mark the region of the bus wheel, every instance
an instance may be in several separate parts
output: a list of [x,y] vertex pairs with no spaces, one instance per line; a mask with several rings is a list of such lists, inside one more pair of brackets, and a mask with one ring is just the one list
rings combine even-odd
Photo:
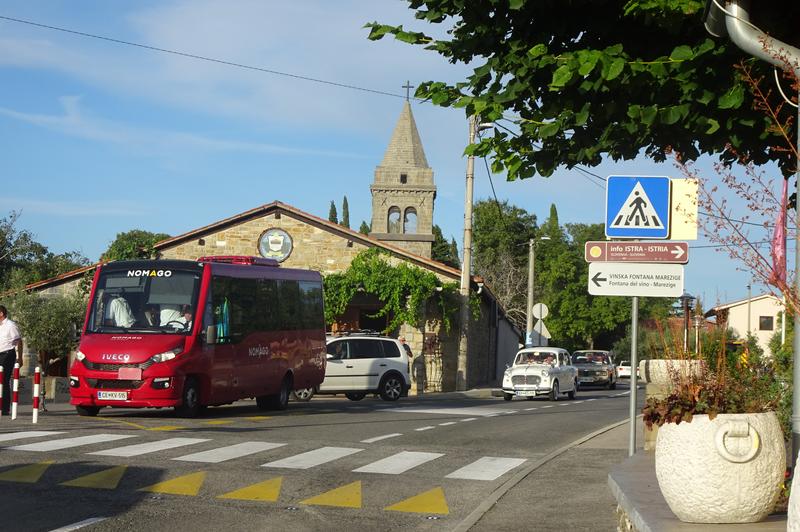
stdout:
[[255,399],[258,407],[263,410],[284,410],[287,408],[292,384],[291,377],[287,375],[282,382],[280,390],[278,394],[260,396]]
[[76,406],[76,410],[79,415],[82,416],[95,417],[99,413],[100,407],[92,406]]
[[191,418],[196,417],[201,412],[201,407],[199,401],[200,397],[198,384],[194,377],[187,377],[184,383],[182,395],[182,405],[175,408],[176,413],[181,417]]

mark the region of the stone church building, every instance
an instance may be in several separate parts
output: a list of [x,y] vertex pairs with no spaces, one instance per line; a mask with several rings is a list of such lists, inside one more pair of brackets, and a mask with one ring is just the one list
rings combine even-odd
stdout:
[[[365,235],[278,201],[268,203],[157,243],[155,249],[158,258],[194,260],[201,256],[218,255],[250,255],[274,258],[283,266],[316,270],[324,275],[346,271],[356,254],[370,248],[381,248],[393,264],[404,262],[434,273],[442,282],[459,282],[460,271],[432,259],[434,202],[436,194],[433,171],[428,164],[410,106],[406,100],[381,164],[376,168],[370,189],[372,194],[372,217],[371,234]],[[479,295],[481,312],[469,325],[466,377],[467,388],[497,382],[518,348],[519,332],[506,318],[502,307],[479,276],[471,279],[471,290]],[[415,356],[423,356],[415,367],[420,368],[418,381],[412,386],[415,391],[448,391],[455,390],[459,344],[458,316],[452,318],[453,326],[449,332],[442,326],[437,305],[427,305],[424,323],[417,327],[405,324],[392,334],[405,336]],[[385,329],[387,320],[372,316],[383,306],[377,298],[360,292],[333,326],[331,330]],[[95,265],[31,285],[29,289],[47,293],[62,293],[73,288]]]

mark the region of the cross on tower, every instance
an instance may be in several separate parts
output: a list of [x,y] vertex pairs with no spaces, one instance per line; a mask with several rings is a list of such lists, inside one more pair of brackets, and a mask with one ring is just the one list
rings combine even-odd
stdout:
[[406,89],[406,100],[409,101],[409,90],[415,86],[410,85],[410,81],[407,80],[406,85],[404,85],[401,87]]

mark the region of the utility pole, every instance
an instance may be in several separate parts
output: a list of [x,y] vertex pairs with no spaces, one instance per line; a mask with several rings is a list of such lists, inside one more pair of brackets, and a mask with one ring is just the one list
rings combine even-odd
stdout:
[[[467,159],[465,203],[463,249],[463,255],[460,284],[460,297],[461,301],[459,349],[457,362],[456,391],[462,391],[467,389],[467,367],[469,320],[469,294],[471,273],[473,198],[474,170],[474,156],[470,154]],[[468,145],[472,145],[475,140],[477,127],[476,122],[476,117],[470,115],[469,122]]]
[[748,339],[751,334],[751,284],[748,284],[747,287],[747,332],[746,337],[747,335]]

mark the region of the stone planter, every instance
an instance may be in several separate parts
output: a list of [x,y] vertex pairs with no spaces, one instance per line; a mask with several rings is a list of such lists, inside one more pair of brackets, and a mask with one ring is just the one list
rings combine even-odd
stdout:
[[744,523],[761,521],[772,512],[779,496],[786,466],[786,458],[782,432],[775,412],[752,414],[721,414],[711,421],[707,415],[695,415],[690,423],[667,423],[660,427],[655,452],[655,468],[660,489],[671,510],[682,521],[696,523]]
[[704,361],[700,360],[670,359],[648,359],[639,362],[639,378],[647,383],[660,386],[671,387],[674,380],[673,376],[686,375],[700,375],[704,367]]
[[788,509],[787,532],[800,532],[800,481],[797,480],[800,475],[795,474],[792,479]]

